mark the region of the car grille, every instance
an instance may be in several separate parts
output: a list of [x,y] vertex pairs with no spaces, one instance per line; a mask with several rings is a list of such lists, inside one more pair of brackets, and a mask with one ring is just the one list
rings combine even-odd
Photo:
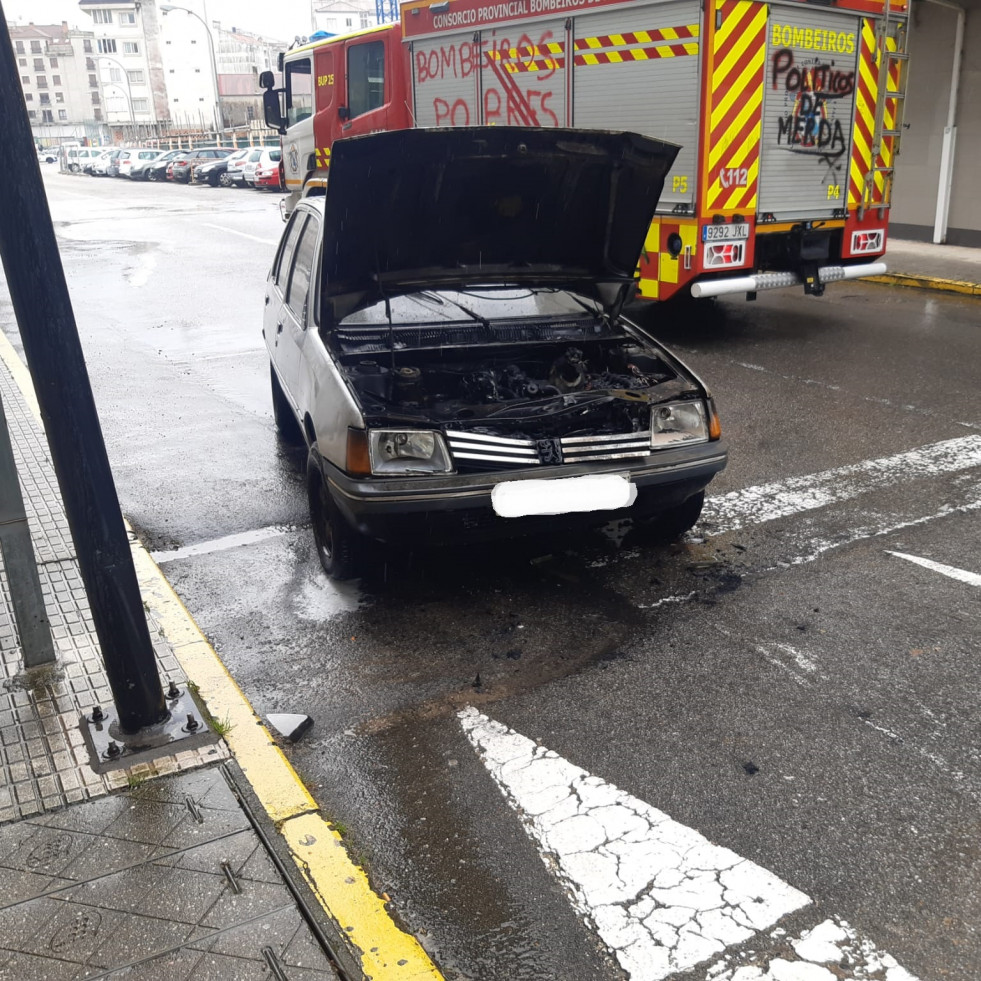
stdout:
[[544,465],[572,464],[645,457],[651,453],[649,432],[565,437],[536,440],[448,430],[446,434],[454,460],[462,467],[485,465],[524,467]]

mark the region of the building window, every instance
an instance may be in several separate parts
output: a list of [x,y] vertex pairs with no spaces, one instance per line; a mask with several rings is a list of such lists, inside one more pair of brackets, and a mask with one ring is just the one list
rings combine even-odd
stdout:
[[136,24],[136,18],[135,13],[129,12],[119,12],[119,24],[133,26]]
[[50,105],[50,95],[47,93],[41,93],[39,96],[39,100],[42,105]]
[[86,62],[85,67],[87,71],[95,71],[96,67],[94,59],[90,58],[86,58]]
[[98,88],[98,83],[97,76],[93,74],[88,75],[89,81],[89,88]]
[[62,109],[58,111],[58,117],[60,121],[66,121],[68,116],[67,110]]
[[92,11],[93,23],[100,24],[109,24],[113,22],[112,11],[108,9],[93,9]]
[[48,86],[47,78],[44,76],[36,76],[36,84],[38,88],[47,88]]
[[345,18],[345,26],[349,29],[353,27],[353,18],[349,17]]
[[121,83],[122,79],[122,74],[120,70],[114,67],[110,67],[110,82],[117,84]]
[[145,78],[143,70],[128,70],[127,73],[128,79],[130,84],[138,84],[140,85],[145,84]]
[[25,58],[20,58],[22,59],[18,59],[18,63],[19,67],[24,68],[28,67],[27,66],[27,59]]
[[116,43],[115,39],[107,38],[99,39],[97,43],[99,53],[106,54],[116,53]]
[[32,110],[29,110],[28,113],[29,119],[34,120],[36,120],[37,115],[36,111]]
[[42,110],[42,121],[48,123],[53,122],[53,112],[49,109],[47,110]]
[[91,101],[93,105],[100,105],[101,103],[100,97],[98,92],[91,92]]
[[101,108],[95,108],[93,111],[94,119],[97,121],[101,121],[103,117]]
[[87,54],[92,53],[93,50],[91,40],[89,39],[83,39],[83,53]]
[[55,101],[58,103],[64,103],[64,93],[58,91],[55,95]]
[[57,68],[59,67],[58,63],[58,59],[56,57],[52,57],[49,59],[50,67],[53,68]]
[[132,101],[132,108],[133,112],[149,112],[149,100],[146,98],[134,98]]
[[54,75],[52,78],[52,86],[60,87],[62,84],[61,75]]
[[45,67],[43,59],[34,59],[34,70],[37,72],[44,72]]
[[35,41],[31,41],[31,52],[39,55],[42,51],[41,43],[37,40],[33,40]]
[[21,80],[23,86],[24,85],[30,84],[30,76],[21,76]]
[[29,93],[25,93],[24,97],[26,102],[29,102],[33,101],[33,94],[28,92]]
[[123,43],[123,53],[132,55],[139,54],[139,44],[136,42],[130,42],[128,41]]
[[25,52],[23,41],[17,40],[15,43],[15,50],[17,54],[24,54]]

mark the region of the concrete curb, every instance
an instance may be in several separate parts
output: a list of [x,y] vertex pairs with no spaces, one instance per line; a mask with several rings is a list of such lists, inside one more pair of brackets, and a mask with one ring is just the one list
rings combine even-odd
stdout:
[[864,281],[888,285],[932,290],[955,293],[963,295],[981,297],[981,284],[964,281],[902,273],[892,273],[879,276],[864,277]]
[[[143,597],[185,673],[214,718],[228,727],[224,739],[256,798],[278,832],[287,851],[324,910],[335,935],[329,939],[346,953],[345,961],[356,964],[363,977],[375,981],[442,981],[442,976],[416,939],[398,927],[385,907],[386,900],[372,890],[366,874],[349,856],[340,835],[319,812],[319,807],[162,572],[127,523],[134,562]],[[0,356],[36,418],[40,416],[29,372],[4,334],[0,331]]]

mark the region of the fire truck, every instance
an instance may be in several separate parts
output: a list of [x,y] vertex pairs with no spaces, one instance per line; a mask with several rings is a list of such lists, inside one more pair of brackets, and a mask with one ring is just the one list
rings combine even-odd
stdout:
[[908,0],[425,0],[402,2],[399,21],[346,35],[315,39],[283,54],[281,88],[270,71],[261,75],[266,122],[281,133],[288,204],[325,187],[334,140],[396,128],[507,125],[628,130],[674,142],[682,147],[660,199],[638,266],[638,294],[661,301],[682,294],[712,296],[802,285],[806,293],[820,295],[827,283],[882,272],[895,159],[901,133],[907,74]]

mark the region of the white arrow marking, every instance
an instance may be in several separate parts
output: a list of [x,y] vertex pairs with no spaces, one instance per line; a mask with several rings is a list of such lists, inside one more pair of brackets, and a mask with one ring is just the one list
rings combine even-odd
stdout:
[[808,897],[763,868],[712,842],[655,808],[561,758],[557,754],[469,707],[458,714],[464,731],[509,803],[516,809],[546,864],[568,888],[575,908],[609,948],[631,981],[657,981],[715,960],[707,975],[715,981],[836,981],[843,976],[821,965],[847,963],[855,972],[847,977],[883,981],[918,981],[893,959],[856,934],[842,919],[827,920],[793,940],[779,928],[754,948],[769,944],[775,956],[758,957],[759,951],[748,950],[726,957],[726,947],[743,942],[812,902]]
[[538,842],[544,859],[553,858],[577,908],[613,952],[625,972],[635,981],[656,981],[703,963],[777,922],[783,916],[809,904],[810,899],[763,868],[712,842],[647,804],[596,777],[470,707],[459,714],[463,728],[503,793],[520,812],[530,835]]
[[981,575],[936,562],[928,559],[906,554],[887,550],[887,554],[901,558],[964,583],[975,586],[981,587]]

